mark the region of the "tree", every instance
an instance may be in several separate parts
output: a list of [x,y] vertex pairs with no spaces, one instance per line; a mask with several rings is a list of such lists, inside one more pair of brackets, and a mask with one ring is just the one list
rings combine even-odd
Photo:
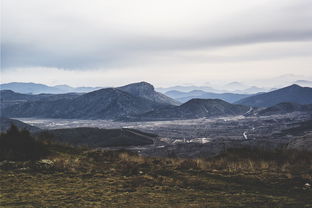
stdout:
[[24,160],[34,160],[38,159],[47,154],[47,151],[45,146],[40,142],[36,140],[35,139],[35,138],[31,136],[30,132],[25,129],[21,130],[18,129],[15,125],[11,125],[11,126],[7,131],[6,133],[0,135],[0,160],[19,160],[17,161]]

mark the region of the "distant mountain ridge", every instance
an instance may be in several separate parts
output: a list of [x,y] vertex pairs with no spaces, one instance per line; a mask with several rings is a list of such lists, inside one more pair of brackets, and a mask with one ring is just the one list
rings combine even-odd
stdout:
[[308,87],[312,87],[312,81],[306,80],[298,80],[294,82],[296,83],[294,84],[297,84],[301,86]]
[[68,93],[72,92],[83,93],[90,92],[101,88],[99,87],[71,87],[67,85],[63,85],[49,86],[42,84],[32,83],[16,82],[12,82],[10,83],[0,84],[0,89],[3,90],[11,90],[18,93],[29,94],[40,94],[44,93],[55,94]]
[[222,93],[224,91],[216,89],[215,89],[211,87],[207,86],[173,86],[171,87],[162,87],[156,88],[157,91],[163,93],[170,91],[177,90],[175,91],[187,92],[195,90],[200,90],[210,92],[218,93]]
[[225,93],[212,93],[200,90],[195,90],[188,92],[175,91],[169,91],[164,94],[175,99],[183,103],[195,98],[206,99],[220,99],[230,103],[233,103],[239,100],[247,97],[251,95],[245,94]]
[[182,86],[162,87],[156,88],[157,92],[158,91],[166,94],[167,92],[174,91],[186,92],[197,91],[204,91],[208,93],[215,93],[220,94],[224,93],[243,94],[249,94],[249,95],[262,92],[266,92],[270,90],[269,88],[264,88],[255,86],[247,85],[237,82],[232,82],[225,85],[215,86],[216,87],[206,86],[200,86],[190,85]]
[[261,94],[254,95],[240,100],[234,103],[245,105],[257,107],[269,107],[275,105],[279,103],[288,102],[302,104],[312,104],[312,88],[306,87],[302,87],[298,85],[295,84],[293,85],[276,90],[269,92]]

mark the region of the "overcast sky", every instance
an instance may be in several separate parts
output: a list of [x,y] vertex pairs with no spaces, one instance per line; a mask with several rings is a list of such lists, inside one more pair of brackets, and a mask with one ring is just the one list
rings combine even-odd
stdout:
[[145,80],[157,86],[169,86],[179,84],[192,84],[201,85],[214,82],[240,81],[252,84],[254,80],[271,80],[275,77],[282,77],[286,74],[293,74],[295,79],[312,79],[312,0],[306,0],[201,0],[91,0],[2,0],[1,23],[1,83],[17,81],[46,83],[50,85],[65,84],[76,86],[115,86],[137,81]]

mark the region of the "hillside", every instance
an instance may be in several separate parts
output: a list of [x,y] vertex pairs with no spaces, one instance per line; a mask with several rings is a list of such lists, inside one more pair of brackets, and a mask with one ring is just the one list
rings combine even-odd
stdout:
[[61,129],[51,130],[45,131],[41,133],[38,133],[39,137],[43,137],[49,135],[50,140],[59,142],[64,143],[78,145],[86,145],[92,147],[107,147],[128,146],[149,145],[153,144],[153,140],[157,135],[150,134],[142,132],[137,130],[131,129],[110,129],[88,128],[73,128],[71,129]]
[[312,116],[312,104],[303,105],[294,103],[280,103],[273,106],[269,107],[259,110],[257,113],[258,116],[267,116],[277,114],[282,114],[296,112],[304,112],[311,113]]
[[288,102],[302,104],[312,104],[312,88],[306,87],[302,87],[298,85],[292,85],[287,87],[272,91],[267,93],[259,94],[239,100],[239,101],[235,102],[236,104],[240,104],[249,106],[260,107],[268,107],[284,102]]
[[250,108],[246,106],[231,104],[219,99],[193,99],[179,106],[168,107],[166,108],[157,109],[153,111],[142,114],[135,117],[129,119],[136,120],[165,120],[186,119],[191,119],[209,117],[223,116],[236,115],[241,115],[247,112]]

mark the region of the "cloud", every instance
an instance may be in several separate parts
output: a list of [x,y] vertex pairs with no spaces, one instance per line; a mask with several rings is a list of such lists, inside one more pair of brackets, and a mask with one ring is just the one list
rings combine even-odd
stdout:
[[[42,1],[32,0],[2,0],[1,61],[1,82],[38,82],[52,85],[65,83],[75,86],[117,86],[133,82],[145,80],[159,86],[167,86],[184,83],[204,84],[208,82],[218,82],[241,81],[262,85],[264,79],[268,79],[267,85],[277,84],[269,78],[287,74],[299,74],[300,79],[311,79],[312,55],[312,2],[308,0],[256,0],[252,1],[242,0],[221,0],[217,1],[197,0],[134,0],[130,1],[118,0],[95,0],[91,2],[86,0],[46,0]],[[256,78],[262,80],[256,82]]]
[[[87,1],[40,1],[28,0],[24,1],[12,0],[4,0],[3,7],[2,22],[3,26],[1,48],[2,68],[27,67],[55,67],[65,69],[109,69],[147,64],[148,60],[154,60],[161,54],[174,58],[176,53],[187,53],[196,50],[212,51],[222,48],[252,44],[277,42],[312,41],[312,27],[310,23],[312,19],[312,2],[308,0],[276,1],[221,1],[217,4],[212,1],[161,1],[157,2],[140,0],[128,2],[120,1],[95,1],[91,3]],[[300,56],[302,50],[297,50],[294,56]],[[232,59],[227,57],[227,61]]]

